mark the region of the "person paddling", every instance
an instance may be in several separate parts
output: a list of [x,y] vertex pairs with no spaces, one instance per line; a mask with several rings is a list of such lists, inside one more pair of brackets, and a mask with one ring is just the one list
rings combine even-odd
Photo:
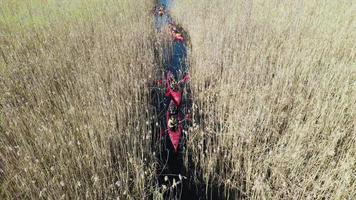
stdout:
[[165,13],[164,8],[161,6],[158,11],[158,15],[162,17]]
[[184,40],[184,38],[182,34],[178,31],[176,27],[172,27],[172,36],[174,41],[178,41],[183,42]]
[[184,40],[184,39],[181,33],[176,33],[175,35],[175,39],[174,37],[175,41],[178,41],[183,42]]

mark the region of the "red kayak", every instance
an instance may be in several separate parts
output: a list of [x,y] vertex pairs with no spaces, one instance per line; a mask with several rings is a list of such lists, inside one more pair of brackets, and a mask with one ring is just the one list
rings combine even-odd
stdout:
[[181,89],[181,84],[186,84],[189,80],[190,79],[188,74],[185,74],[182,79],[178,82],[175,81],[172,73],[170,71],[167,76],[166,85],[166,92],[165,96],[167,97],[171,97],[176,106],[180,106],[182,98],[182,94],[183,92]]
[[182,120],[182,119],[177,110],[176,111],[172,111],[172,109],[177,109],[174,103],[171,101],[169,108],[166,113],[166,121],[168,129],[168,134],[174,148],[174,152],[177,152],[182,134],[183,127],[181,122]]
[[[172,73],[168,72],[165,83],[166,91],[165,96],[171,98],[168,108],[166,112],[166,124],[167,130],[162,130],[161,135],[162,136],[167,133],[174,148],[174,152],[178,151],[180,140],[182,136],[183,127],[182,123],[185,119],[185,117],[190,117],[188,113],[187,116],[181,116],[179,111],[181,105],[183,92],[181,88],[182,84],[186,84],[189,80],[189,75],[185,74],[181,80],[177,82],[175,80]],[[163,83],[163,81],[158,81],[159,85]]]

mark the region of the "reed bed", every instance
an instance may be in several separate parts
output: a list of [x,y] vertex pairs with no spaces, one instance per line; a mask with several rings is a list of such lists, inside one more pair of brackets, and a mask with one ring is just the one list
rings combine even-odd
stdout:
[[[350,1],[282,1],[274,0],[266,1],[222,0],[218,1],[190,0],[178,0],[172,10],[173,16],[189,35],[189,57],[194,106],[194,124],[189,132],[186,156],[189,184],[207,188],[201,198],[209,198],[214,192],[211,188],[219,188],[223,194],[222,199],[351,199],[355,196],[356,180],[355,113],[356,109],[355,18],[353,14],[356,4]],[[154,54],[164,50],[159,48],[154,53],[154,47],[167,41],[162,37],[156,38],[151,11],[154,1],[108,0],[73,1],[33,0],[26,2],[5,0],[1,2],[0,39],[0,199],[159,199],[163,196],[155,185],[155,159],[151,152],[151,117],[148,82],[156,77],[158,67],[154,63],[164,59]]]
[[[154,69],[154,55],[153,51],[154,33],[153,17],[150,12],[154,3],[150,1],[141,2],[128,0],[112,1],[108,0],[96,1],[42,1],[32,0],[27,3],[19,1],[7,1],[1,2],[8,7],[0,8],[2,12],[0,45],[1,49],[0,63],[1,75],[0,83],[1,95],[0,158],[0,199],[146,199],[153,193],[154,167],[153,157],[150,152],[148,96],[147,82]],[[68,10],[68,4],[76,3]]]
[[[192,89],[194,98],[195,125],[189,134],[187,158],[191,157],[194,162],[190,167],[191,173],[197,175],[194,181],[207,187],[216,186],[222,190],[226,199],[351,199],[355,197],[356,179],[356,146],[355,117],[356,93],[356,53],[355,49],[356,39],[354,12],[356,4],[350,1],[299,1],[225,0],[217,1],[195,0],[181,0],[175,2],[172,12],[175,18],[189,34],[191,46],[189,53]],[[208,190],[206,196],[212,195]]]

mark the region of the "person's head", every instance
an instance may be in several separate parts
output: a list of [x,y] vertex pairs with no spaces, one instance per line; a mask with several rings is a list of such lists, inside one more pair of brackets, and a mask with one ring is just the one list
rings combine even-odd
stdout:
[[176,131],[178,127],[178,120],[176,116],[175,115],[171,115],[168,121],[168,126],[172,131]]
[[178,33],[178,31],[176,27],[174,25],[171,30],[172,30],[172,33]]
[[169,109],[170,114],[173,115],[177,114],[178,109],[177,106],[173,105],[171,105]]
[[165,11],[164,9],[165,8],[161,6],[160,8],[159,6],[158,13],[160,16],[163,16]]
[[171,89],[176,92],[180,90],[178,82],[173,78],[173,79],[170,85]]

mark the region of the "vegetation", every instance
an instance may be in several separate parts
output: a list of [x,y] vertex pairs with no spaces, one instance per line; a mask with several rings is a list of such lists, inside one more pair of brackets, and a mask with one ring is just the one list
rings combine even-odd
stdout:
[[[49,6],[31,1],[8,1],[7,8],[1,7],[2,15],[6,15],[1,22],[1,49],[0,60],[6,71],[1,77],[1,87],[3,120],[0,143],[1,179],[1,191],[3,198],[16,199],[105,199],[120,198],[143,199],[153,192],[150,181],[154,179],[154,169],[149,149],[150,145],[148,136],[149,126],[145,123],[149,120],[147,101],[148,90],[145,85],[153,69],[153,47],[154,25],[150,10],[153,6],[153,2],[143,2],[127,0],[114,1],[106,0],[100,1],[100,6],[94,3],[99,1],[47,1]],[[12,2],[16,8],[9,8]],[[56,6],[51,5],[56,2]]]
[[[189,49],[191,80],[194,99],[194,124],[189,133],[186,155],[190,183],[211,189],[216,186],[224,192],[224,198],[271,199],[350,199],[355,196],[356,146],[355,122],[356,106],[356,45],[355,19],[353,14],[356,4],[350,1],[270,0],[266,1],[228,0],[213,1],[199,0],[178,0],[171,13],[189,34],[190,42]],[[155,161],[150,150],[151,119],[147,83],[155,76],[154,56],[155,34],[152,14],[153,1],[111,0],[70,1],[42,0],[16,1],[2,0],[0,7],[0,199],[134,199],[163,198],[155,184]]]
[[196,127],[190,132],[188,152],[195,162],[195,174],[202,174],[202,182],[208,185],[221,185],[225,190],[226,198],[271,199],[350,199],[356,196],[355,160],[356,156],[355,112],[356,98],[355,88],[356,72],[356,45],[355,19],[352,11],[356,8],[356,4],[350,1],[281,1],[275,0],[267,1],[257,0],[253,1],[233,0],[212,1],[198,0],[181,0],[176,2],[172,13],[190,35],[192,47],[190,51],[192,86],[194,93]]

